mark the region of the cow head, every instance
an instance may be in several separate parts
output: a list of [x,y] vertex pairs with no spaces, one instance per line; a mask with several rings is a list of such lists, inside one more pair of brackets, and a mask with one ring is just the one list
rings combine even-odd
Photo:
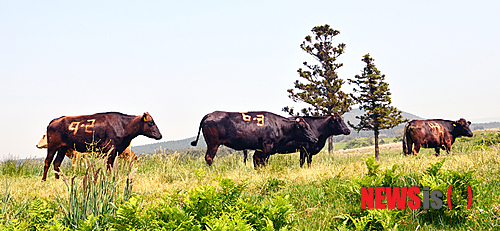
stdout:
[[48,144],[47,139],[47,133],[44,133],[43,137],[42,138],[38,143],[36,146],[36,147],[40,149],[45,148],[47,148]]
[[318,141],[318,138],[312,130],[310,126],[303,118],[299,117],[298,116],[295,120],[295,125],[297,137],[299,141],[303,141],[315,143]]
[[142,128],[142,135],[144,135],[150,138],[154,138],[154,139],[158,140],[162,138],[162,134],[160,132],[153,119],[148,112],[145,112],[142,117],[141,119],[142,125],[141,130]]
[[453,122],[453,124],[454,128],[453,133],[457,135],[457,137],[461,136],[465,136],[472,137],[473,135],[472,131],[470,130],[469,126],[471,123],[470,121],[466,121],[466,120],[462,118],[458,120]]
[[342,134],[345,135],[349,135],[351,131],[350,130],[346,124],[341,116],[337,113],[333,113],[329,118],[329,124],[328,122],[329,128],[333,133],[333,135],[338,135]]

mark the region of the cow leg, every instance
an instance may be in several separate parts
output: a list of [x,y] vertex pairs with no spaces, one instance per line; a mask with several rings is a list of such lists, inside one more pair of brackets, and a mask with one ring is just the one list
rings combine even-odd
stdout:
[[205,157],[206,163],[210,166],[211,166],[213,162],[213,158],[214,158],[218,149],[219,145],[208,145],[207,148],[206,156]]
[[49,147],[47,152],[47,156],[45,160],[44,170],[42,178],[42,181],[46,181],[47,173],[54,156],[58,149]]
[[66,157],[67,155],[71,160],[73,168],[76,168],[77,167],[77,163],[79,163],[79,159],[80,157],[79,155],[80,153],[76,151],[72,150],[68,150],[66,153]]
[[449,156],[450,153],[452,144],[452,140],[451,138],[447,139],[445,138],[443,141],[443,150],[444,148]]
[[300,166],[302,169],[304,162],[305,164],[305,157],[306,159],[305,154],[306,156],[305,151],[306,150],[300,149],[300,150]]
[[108,159],[107,162],[107,166],[108,170],[112,168],[114,165],[115,160],[118,156],[120,154],[125,150],[123,149],[119,149],[118,147],[114,146],[112,146],[112,150],[109,153]]
[[264,161],[264,165],[267,165],[270,158],[270,154],[267,154],[265,157]]
[[247,156],[248,152],[247,150],[243,150],[244,158],[244,164],[246,165],[247,160]]
[[416,156],[418,153],[420,149],[421,145],[420,143],[415,143],[414,146],[413,150],[413,154]]
[[264,166],[265,164],[265,157],[263,157],[263,153],[259,151],[255,151],[253,157],[254,168],[256,169],[260,166]]
[[[62,147],[58,149],[56,157],[53,164],[54,166],[54,170],[57,172],[60,172],[60,166],[63,160],[68,149],[68,147]],[[56,172],[55,174],[55,179],[59,179],[59,176]]]
[[435,155],[436,157],[440,155],[440,150],[441,148],[440,147],[436,147],[435,150],[436,151]]
[[267,165],[268,162],[270,157],[272,148],[273,148],[273,144],[264,144],[263,147],[264,145],[263,152],[262,150],[263,156],[264,166]]
[[412,153],[412,150],[413,142],[410,136],[407,136],[406,141],[407,139],[407,144],[406,142],[407,148],[407,153],[404,154],[407,155],[408,155]]
[[448,143],[445,145],[445,149],[448,155],[450,154],[451,150],[451,143],[452,142]]
[[254,167],[256,169],[260,166],[264,166],[268,163],[269,157],[270,155],[265,153],[264,151],[257,151],[257,149],[254,153],[253,157]]
[[107,170],[109,170],[113,167],[115,159],[117,155],[117,149],[115,145],[110,142],[107,145],[102,151],[103,154],[107,154],[108,155],[107,164]]
[[108,157],[107,164],[107,168],[110,169],[113,167],[114,163],[115,160],[117,155],[116,151],[113,150]]
[[311,168],[312,158],[312,156],[309,152],[307,155],[308,168]]
[[303,148],[304,150],[305,155],[307,156],[308,168],[312,167],[311,166],[312,160],[312,154]]

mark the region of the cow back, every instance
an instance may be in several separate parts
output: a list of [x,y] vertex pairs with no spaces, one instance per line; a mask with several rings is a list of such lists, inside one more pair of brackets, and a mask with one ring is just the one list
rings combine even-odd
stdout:
[[[137,117],[123,114],[121,113],[98,113],[98,114],[78,116],[64,116],[53,120],[49,125],[47,129],[47,137],[49,146],[54,145],[66,146],[81,152],[87,152],[91,144],[93,144],[97,147],[103,148],[107,151],[112,145],[116,145],[129,138],[137,135],[139,131],[131,127],[127,128]],[[124,148],[130,144],[128,142]]]

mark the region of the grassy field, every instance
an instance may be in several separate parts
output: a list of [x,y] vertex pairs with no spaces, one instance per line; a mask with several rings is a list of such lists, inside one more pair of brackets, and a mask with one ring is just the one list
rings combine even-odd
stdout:
[[[251,164],[244,165],[242,155],[217,156],[212,167],[206,165],[203,157],[194,157],[179,153],[142,156],[140,162],[131,164],[120,160],[112,172],[106,171],[102,160],[94,157],[84,160],[75,168],[66,163],[61,171],[66,175],[56,181],[52,173],[46,182],[40,182],[43,169],[42,162],[7,160],[0,164],[0,204],[1,214],[0,229],[13,230],[132,230],[357,230],[500,230],[500,160],[500,131],[476,131],[474,138],[461,138],[454,144],[451,155],[432,156],[432,149],[423,149],[418,156],[403,156],[400,143],[382,145],[379,163],[372,160],[373,148],[338,150],[331,154],[324,151],[313,157],[312,168],[300,168],[298,154],[272,156],[267,167],[255,170]],[[433,190],[446,191],[449,184],[453,185],[453,210],[448,209],[446,199],[442,209],[404,209],[364,210],[360,208],[360,188],[364,186],[428,186]],[[471,209],[467,209],[466,185],[471,185],[474,196]]]

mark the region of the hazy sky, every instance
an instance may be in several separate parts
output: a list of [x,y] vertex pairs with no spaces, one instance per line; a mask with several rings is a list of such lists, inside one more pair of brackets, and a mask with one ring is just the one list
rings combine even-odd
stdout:
[[[285,106],[301,107],[290,100],[286,91],[298,77],[297,70],[310,57],[298,47],[314,26],[328,24],[342,33],[334,41],[346,44],[345,52],[338,60],[345,64],[339,71],[340,77],[346,79],[360,73],[363,67],[362,56],[369,52],[389,83],[394,106],[424,118],[465,119],[480,122],[500,120],[500,75],[498,69],[500,61],[500,1],[335,1],[187,1],[0,1],[0,157],[46,156],[46,150],[39,150],[35,147],[52,119],[65,115],[81,115],[112,111],[135,115],[150,112],[163,135],[162,141],[182,139],[196,135],[200,121],[204,115],[216,110],[239,111],[263,110],[285,115],[280,109]],[[159,142],[145,137],[137,137],[131,145]],[[353,87],[346,84],[343,89],[349,92]]]

